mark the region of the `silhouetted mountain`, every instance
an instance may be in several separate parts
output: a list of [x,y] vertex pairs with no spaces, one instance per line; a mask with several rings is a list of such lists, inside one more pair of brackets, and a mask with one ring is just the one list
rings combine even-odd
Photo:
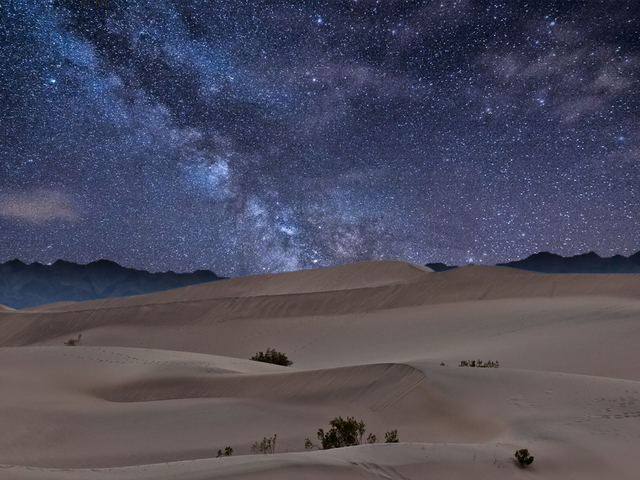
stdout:
[[449,266],[443,263],[437,262],[439,263],[429,263],[425,265],[426,267],[430,268],[435,272],[441,272],[446,271],[457,268],[459,267],[455,266]]
[[541,252],[530,256],[525,259],[497,265],[544,273],[640,273],[640,252],[634,254],[629,257],[618,255],[608,258],[602,258],[594,252],[578,255],[571,257],[565,257],[547,252]]
[[0,304],[15,308],[23,308],[61,301],[82,301],[105,298],[136,295],[172,289],[222,279],[209,271],[201,270],[191,273],[178,274],[171,271],[162,273],[154,273],[122,267],[116,263],[106,260],[101,260],[84,265],[59,260],[50,266],[37,263],[27,265],[19,260],[13,260],[0,265]]

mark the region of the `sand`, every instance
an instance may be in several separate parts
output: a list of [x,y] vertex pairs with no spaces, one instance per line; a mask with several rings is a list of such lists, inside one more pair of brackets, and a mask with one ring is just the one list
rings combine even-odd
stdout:
[[[0,479],[85,479],[89,480],[170,479],[502,479],[535,478],[554,479],[637,479],[640,465],[640,357],[640,275],[547,275],[500,267],[471,266],[440,273],[410,263],[380,261],[306,271],[232,279],[136,297],[50,305],[22,310],[0,309]],[[336,416],[360,418],[378,438],[396,428],[401,443],[363,445],[341,449],[304,451],[305,437],[317,442],[316,432]],[[269,347],[285,352],[295,364],[286,367],[250,361],[252,355]],[[253,443],[277,434],[276,454],[260,455],[250,452]],[[527,447],[535,457],[533,465],[522,470],[513,459],[514,450]],[[500,368],[459,368],[461,359],[499,360]],[[215,458],[227,445],[233,448],[232,457]],[[64,346],[65,341],[83,334],[77,346]]]

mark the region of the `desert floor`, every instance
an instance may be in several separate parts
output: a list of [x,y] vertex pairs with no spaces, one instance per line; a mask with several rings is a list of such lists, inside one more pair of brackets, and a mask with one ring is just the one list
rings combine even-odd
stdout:
[[[78,303],[61,303],[17,311],[0,308],[0,479],[92,480],[309,479],[639,479],[640,467],[640,275],[546,275],[499,267],[471,266],[440,273],[410,263],[380,261],[306,271],[232,279],[143,296]],[[304,439],[316,440],[318,427],[328,431],[330,419],[351,416],[364,421],[368,432],[383,438],[385,432],[397,428],[400,444],[375,443],[340,449],[304,451]],[[254,354],[270,347],[286,353],[294,366],[284,367],[247,360]],[[277,433],[276,454],[251,454],[251,444]],[[499,360],[500,368],[459,368],[461,360]],[[515,463],[514,451],[526,447],[536,459],[525,470]],[[232,446],[233,456],[216,458],[217,451]],[[76,347],[62,344],[80,333],[82,338]]]

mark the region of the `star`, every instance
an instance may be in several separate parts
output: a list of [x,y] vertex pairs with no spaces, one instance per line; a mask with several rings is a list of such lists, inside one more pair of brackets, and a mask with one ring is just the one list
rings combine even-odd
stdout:
[[425,263],[507,262],[544,250],[567,256],[592,251],[604,256],[640,251],[636,220],[640,205],[640,142],[638,20],[632,0],[621,0],[619,7],[575,2],[419,2],[250,2],[239,9],[234,2],[143,1],[105,3],[105,8],[87,9],[74,2],[11,2],[3,12],[7,33],[0,39],[3,111],[0,121],[0,261],[53,262],[59,258],[80,263],[106,258],[126,266],[156,271],[210,269],[225,277],[312,268],[373,259],[394,259]]

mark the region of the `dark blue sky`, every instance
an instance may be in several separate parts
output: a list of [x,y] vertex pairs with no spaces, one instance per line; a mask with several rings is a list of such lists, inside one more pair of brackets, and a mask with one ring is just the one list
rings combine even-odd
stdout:
[[327,266],[368,259],[389,259],[456,264],[506,262],[545,250],[569,256],[593,250],[603,256],[640,251],[640,4],[637,0],[587,1],[523,1],[445,0],[440,1],[358,0],[304,1],[107,0],[105,8],[88,8],[89,0],[2,0],[0,36],[0,260],[54,262],[57,258],[83,263],[102,258],[150,271],[207,269],[229,276]]

